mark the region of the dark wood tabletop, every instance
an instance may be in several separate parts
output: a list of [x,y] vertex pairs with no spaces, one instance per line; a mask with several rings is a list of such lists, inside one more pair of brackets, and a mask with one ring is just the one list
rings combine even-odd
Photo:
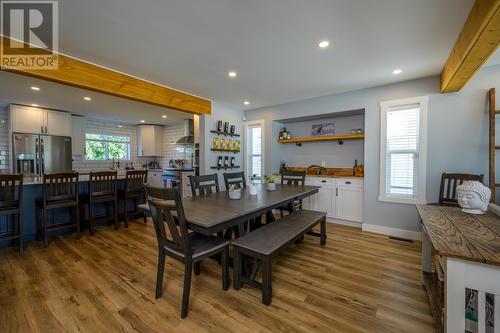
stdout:
[[318,193],[319,187],[315,186],[282,186],[277,183],[275,191],[266,191],[263,185],[258,185],[257,195],[250,195],[248,189],[242,189],[242,197],[238,200],[230,200],[227,192],[218,192],[192,198],[183,198],[183,204],[186,218],[190,229],[208,235],[221,231],[249,220],[266,214],[270,210],[287,204],[314,194]]
[[423,228],[425,228],[434,248],[439,255],[479,262],[500,266],[500,218],[491,212],[487,212],[483,215],[473,215],[462,212],[460,208],[429,205],[417,205],[417,209],[422,221]]

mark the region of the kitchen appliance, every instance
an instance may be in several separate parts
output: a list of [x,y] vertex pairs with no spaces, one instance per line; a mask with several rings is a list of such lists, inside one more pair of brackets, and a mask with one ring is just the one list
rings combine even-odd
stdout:
[[181,192],[182,197],[191,197],[192,195],[189,179],[189,175],[194,175],[193,169],[185,169],[181,170],[177,169],[163,170],[163,177],[164,187],[169,188],[179,188]]
[[13,133],[13,167],[14,173],[21,173],[30,176],[40,176],[44,173],[65,172],[72,172],[72,146],[71,137],[30,134],[17,133]]
[[184,121],[183,136],[175,142],[177,143],[175,144],[189,145],[193,145],[194,143],[194,123],[193,119],[185,119]]

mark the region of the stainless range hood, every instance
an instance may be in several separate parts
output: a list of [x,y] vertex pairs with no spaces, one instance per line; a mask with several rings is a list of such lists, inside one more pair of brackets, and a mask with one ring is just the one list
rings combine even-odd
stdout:
[[184,136],[177,140],[175,144],[188,145],[193,145],[194,143],[194,121],[191,119],[185,119],[184,122]]

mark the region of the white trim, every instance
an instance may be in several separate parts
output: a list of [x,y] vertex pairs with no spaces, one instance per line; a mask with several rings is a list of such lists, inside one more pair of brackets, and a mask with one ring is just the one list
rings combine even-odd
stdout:
[[[382,201],[407,204],[426,204],[426,180],[427,158],[427,128],[428,96],[385,101],[380,102],[381,119],[380,140],[380,152],[379,193],[378,200]],[[419,127],[418,165],[417,186],[417,198],[409,198],[394,196],[387,196],[386,191],[386,156],[387,112],[389,107],[402,106],[412,104],[419,104],[420,108]]]
[[327,216],[326,221],[328,223],[329,223],[347,226],[356,228],[361,229],[362,227],[362,223],[360,222],[349,221],[345,220],[336,219],[328,218]]
[[394,228],[382,226],[372,224],[362,223],[362,232],[369,232],[402,238],[407,239],[420,241],[422,238],[421,232]]
[[263,178],[265,174],[265,143],[266,145],[265,136],[265,119],[260,119],[262,120],[246,121],[244,123],[243,139],[244,149],[244,154],[243,158],[244,168],[244,172],[248,180],[251,176],[248,171],[248,151],[250,143],[248,139],[248,127],[255,125],[261,125],[262,129],[261,134],[261,142],[262,140],[261,147],[261,174]]

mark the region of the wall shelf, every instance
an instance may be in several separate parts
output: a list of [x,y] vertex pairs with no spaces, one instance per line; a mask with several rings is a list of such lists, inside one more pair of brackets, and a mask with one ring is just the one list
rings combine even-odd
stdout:
[[235,137],[240,137],[240,134],[235,134],[227,132],[219,131],[215,130],[211,130],[210,132],[215,134],[220,135]]
[[240,166],[230,166],[224,167],[212,166],[211,169],[219,170],[224,169],[224,170],[229,169],[233,169],[240,168]]
[[296,138],[292,138],[288,140],[278,140],[277,139],[278,143],[284,144],[291,143],[303,143],[307,142],[326,141],[339,141],[339,144],[340,143],[345,140],[364,139],[366,135],[362,134],[349,134],[347,135],[328,136],[308,137]]
[[238,150],[233,150],[223,149],[219,149],[211,148],[211,151],[217,152],[221,152],[236,153],[234,154],[241,152]]

